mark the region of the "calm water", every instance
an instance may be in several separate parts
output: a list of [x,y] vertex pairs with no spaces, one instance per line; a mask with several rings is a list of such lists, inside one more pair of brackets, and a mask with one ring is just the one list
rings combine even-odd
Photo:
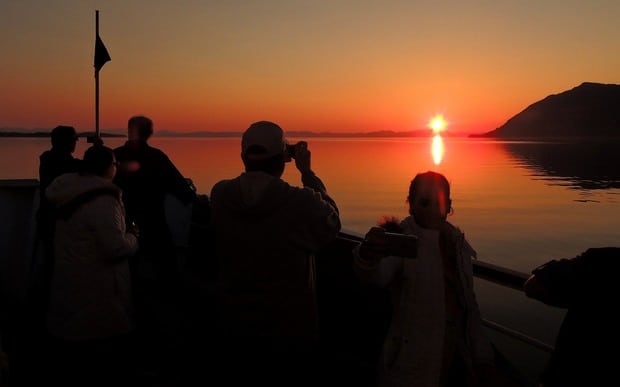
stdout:
[[[557,144],[444,138],[444,156],[437,166],[431,153],[431,139],[356,139],[309,138],[313,167],[339,205],[344,227],[348,230],[364,234],[382,215],[407,216],[406,198],[409,182],[417,172],[433,169],[445,174],[451,182],[454,211],[450,221],[462,228],[479,255],[479,259],[524,272],[552,258],[571,257],[591,246],[616,245],[620,243],[620,159],[616,144]],[[209,194],[214,182],[238,175],[242,169],[240,158],[240,138],[152,138],[152,145],[163,149],[184,175],[192,179],[200,192]],[[49,147],[49,140],[42,138],[1,138],[0,143],[0,178],[37,178],[38,155]],[[301,184],[297,170],[289,163],[284,178],[294,184]],[[124,143],[124,138],[105,139],[106,145],[113,147]],[[81,138],[75,155],[81,157],[88,144]]]
[[[516,142],[448,138],[443,140],[444,153],[439,164],[434,162],[431,139],[356,139],[309,138],[313,169],[322,179],[338,204],[345,229],[362,234],[383,215],[403,217],[407,214],[406,196],[410,181],[416,173],[432,169],[445,174],[451,182],[454,213],[450,220],[462,228],[478,253],[479,259],[525,273],[552,258],[572,257],[590,247],[620,245],[620,152],[617,143],[550,143]],[[200,192],[209,194],[212,186],[218,180],[237,176],[242,170],[239,138],[153,138],[151,144],[165,151],[185,176],[192,179]],[[476,281],[476,292],[484,316],[550,343],[554,340],[563,312],[526,298],[521,293],[482,281]],[[49,139],[1,138],[0,143],[0,178],[37,178],[38,155],[49,147]],[[515,362],[530,380],[534,380],[546,359],[547,355],[490,332],[495,344]],[[300,185],[300,176],[292,164],[287,166],[284,178],[294,184]],[[124,138],[105,139],[106,145],[114,147],[124,143]],[[81,138],[75,155],[81,157],[88,144]]]

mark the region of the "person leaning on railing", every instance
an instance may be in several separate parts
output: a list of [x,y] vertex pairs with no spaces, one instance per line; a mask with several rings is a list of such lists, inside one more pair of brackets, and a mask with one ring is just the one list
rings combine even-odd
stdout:
[[527,296],[540,301],[548,305],[567,309],[555,342],[555,346],[546,367],[540,376],[540,381],[545,387],[566,386],[592,386],[615,385],[618,379],[617,369],[619,357],[618,352],[620,344],[620,318],[617,310],[618,300],[618,274],[620,270],[620,248],[614,247],[591,248],[576,257],[549,261],[533,270],[531,276],[524,285],[524,290]]

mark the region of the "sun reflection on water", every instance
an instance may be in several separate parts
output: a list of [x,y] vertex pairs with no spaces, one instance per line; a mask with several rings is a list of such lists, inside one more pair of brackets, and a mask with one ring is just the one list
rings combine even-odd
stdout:
[[439,165],[441,162],[443,158],[445,150],[444,143],[442,137],[438,134],[437,134],[432,138],[431,152],[433,159],[435,165]]

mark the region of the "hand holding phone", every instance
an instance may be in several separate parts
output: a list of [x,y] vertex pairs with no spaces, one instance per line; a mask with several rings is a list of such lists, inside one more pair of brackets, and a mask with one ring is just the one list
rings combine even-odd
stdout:
[[385,236],[387,240],[388,244],[387,251],[388,255],[397,256],[405,258],[417,258],[417,250],[418,238],[413,235],[408,235],[397,233],[385,232]]

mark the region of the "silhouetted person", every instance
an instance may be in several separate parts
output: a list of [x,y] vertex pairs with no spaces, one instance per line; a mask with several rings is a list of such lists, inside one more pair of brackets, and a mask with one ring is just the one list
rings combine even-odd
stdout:
[[[24,366],[32,366],[37,367],[48,360],[42,358],[42,352],[46,339],[45,319],[48,304],[53,263],[53,239],[55,219],[55,212],[44,191],[54,179],[63,174],[77,172],[80,167],[81,160],[73,157],[78,137],[75,129],[70,126],[56,126],[50,134],[52,148],[45,151],[39,156],[39,205],[36,215],[36,222],[38,243],[35,257],[33,258],[26,308],[25,324],[21,328],[24,332],[24,340],[21,347],[27,354],[28,360],[24,362]],[[36,374],[28,371],[29,375]]]
[[[141,116],[133,116],[127,121],[128,141],[114,151],[120,167],[114,181],[122,190],[128,223],[134,222],[140,230],[140,248],[138,254],[130,262],[134,284],[138,322],[138,333],[145,345],[153,346],[146,354],[153,357],[153,362],[164,361],[157,351],[171,353],[176,346],[180,344],[182,329],[177,325],[180,320],[179,302],[180,282],[179,264],[177,260],[177,253],[167,221],[165,209],[165,200],[167,195],[173,195],[182,203],[188,205],[194,201],[196,195],[186,180],[164,152],[149,145],[148,141],[153,133],[153,121],[147,117]],[[155,365],[159,370],[163,370],[165,365]]]
[[[74,127],[61,125],[56,127],[51,131],[50,136],[52,144],[52,148],[42,153],[39,157],[39,181],[41,201],[41,211],[45,211],[49,209],[49,203],[45,194],[45,190],[50,183],[56,178],[64,173],[77,172],[80,166],[80,160],[72,156],[79,137]],[[48,217],[41,225],[43,231],[47,236],[50,225],[53,226],[53,215],[51,222]],[[46,216],[49,213],[43,212]]]
[[[407,200],[409,204],[409,216],[397,226],[393,218],[381,226],[370,228],[362,244],[354,249],[354,267],[359,277],[365,282],[377,287],[390,289],[393,309],[392,319],[384,344],[379,368],[380,386],[493,386],[496,376],[494,351],[489,340],[483,333],[480,313],[473,287],[472,259],[476,259],[476,253],[464,236],[463,232],[445,219],[452,210],[449,182],[442,174],[430,171],[415,176],[411,183]],[[394,255],[385,229],[417,237],[417,250],[407,254],[406,250]]]
[[70,126],[57,126],[50,133],[52,148],[44,152],[39,156],[40,164],[39,163],[40,204],[37,215],[37,219],[39,236],[45,241],[49,241],[53,236],[53,230],[55,219],[52,208],[46,195],[45,191],[49,184],[57,177],[65,173],[78,172],[81,160],[73,157],[78,137],[74,128]]
[[94,146],[86,150],[80,173],[62,174],[50,184],[46,191],[46,195],[55,208],[57,218],[54,237],[55,257],[47,324],[49,331],[53,338],[52,346],[48,361],[54,363],[51,371],[57,385],[72,386],[95,386],[128,385],[131,381],[130,363],[134,360],[131,354],[131,334],[135,325],[128,258],[139,249],[135,230],[127,230],[120,189],[111,182],[117,170],[112,149],[102,146]]
[[[245,382],[298,386],[308,384],[318,371],[315,367],[315,353],[318,336],[318,316],[315,291],[316,281],[314,253],[336,238],[341,226],[337,206],[327,193],[325,186],[312,170],[310,153],[305,142],[288,146],[281,128],[273,122],[261,121],[253,124],[245,131],[242,138],[241,155],[246,171],[234,179],[221,181],[214,185],[211,194],[217,261],[217,282],[216,297],[219,325],[215,333],[221,341],[219,360],[223,360],[223,385],[241,385]],[[287,161],[291,160],[292,155],[305,187],[295,187],[281,179]]]
[[620,270],[620,248],[608,247],[606,248],[591,248],[576,257],[549,261],[533,270],[532,276],[525,282],[524,289],[527,296],[553,306],[567,309],[555,342],[555,347],[543,372],[540,377],[541,384],[546,387],[569,386],[592,386],[615,385],[618,379],[617,372],[619,356],[617,350],[620,343],[620,320],[616,307],[618,303],[617,283]]

